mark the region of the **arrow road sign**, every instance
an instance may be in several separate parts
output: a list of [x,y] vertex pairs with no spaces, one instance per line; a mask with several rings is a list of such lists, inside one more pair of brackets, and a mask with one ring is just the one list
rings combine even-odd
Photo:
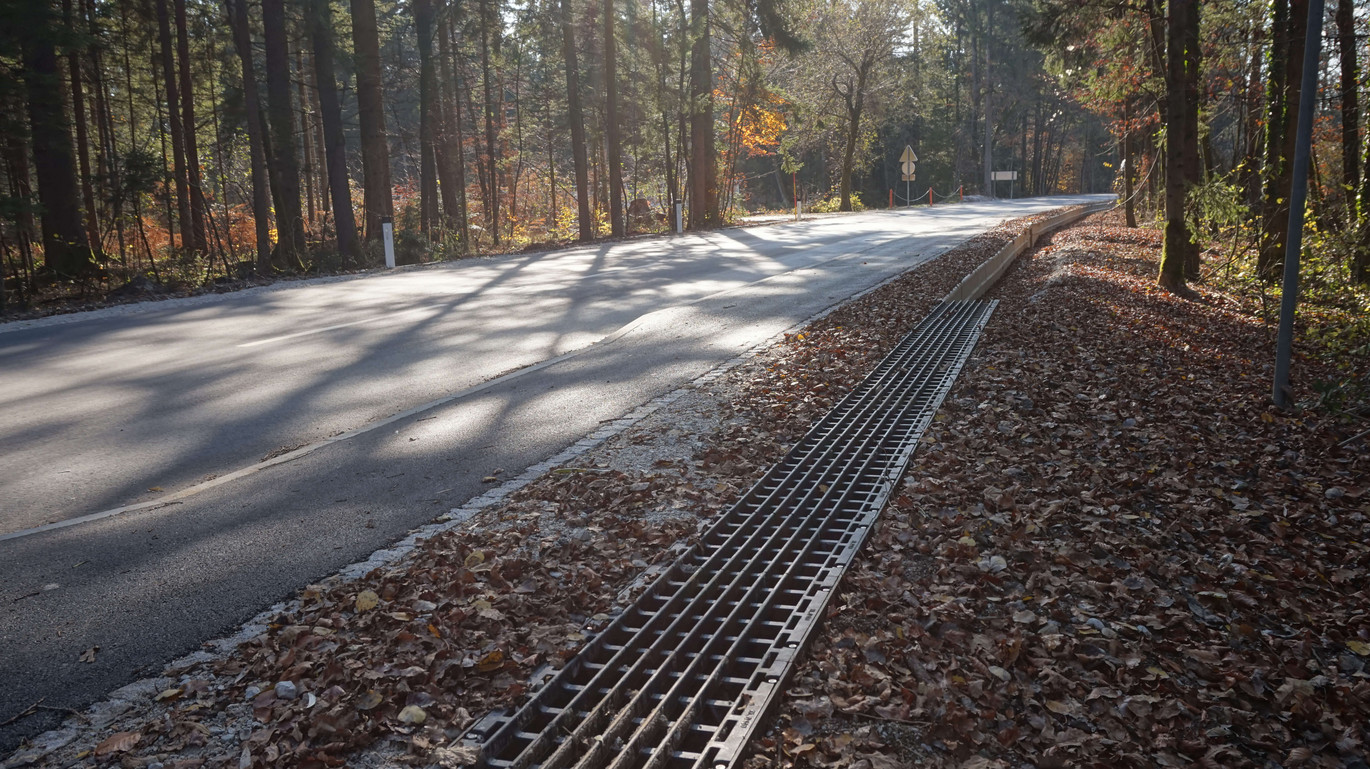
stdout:
[[907,164],[916,163],[918,159],[911,146],[907,144],[900,158],[900,164]]

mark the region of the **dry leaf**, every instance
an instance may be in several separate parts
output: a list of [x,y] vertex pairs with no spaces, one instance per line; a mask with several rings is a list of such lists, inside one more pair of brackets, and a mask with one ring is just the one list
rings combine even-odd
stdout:
[[142,734],[138,732],[131,732],[127,731],[114,734],[99,743],[95,749],[95,756],[101,757],[117,753],[127,752],[137,745],[142,740]]
[[366,612],[375,609],[379,604],[379,596],[374,591],[366,590],[357,594],[355,600],[355,610],[359,613]]
[[424,723],[427,718],[427,713],[423,708],[413,705],[409,705],[402,709],[396,718],[402,723],[416,725]]
[[362,711],[366,711],[376,708],[383,700],[383,696],[378,692],[374,690],[368,690],[358,703],[357,708]]
[[483,656],[475,665],[477,672],[486,673],[491,672],[502,667],[504,662],[504,655],[503,651],[496,649]]

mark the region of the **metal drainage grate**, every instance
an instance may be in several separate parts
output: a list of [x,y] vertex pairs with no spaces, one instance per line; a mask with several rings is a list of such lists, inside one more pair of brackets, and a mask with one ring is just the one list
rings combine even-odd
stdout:
[[550,768],[570,767],[727,769],[739,760],[750,736],[769,708],[817,624],[842,573],[858,551],[932,417],[954,381],[995,306],[994,302],[943,302],[898,345],[856,389],[843,400],[626,610],[597,635],[518,711],[490,714],[465,733],[466,744],[481,746],[478,767]]

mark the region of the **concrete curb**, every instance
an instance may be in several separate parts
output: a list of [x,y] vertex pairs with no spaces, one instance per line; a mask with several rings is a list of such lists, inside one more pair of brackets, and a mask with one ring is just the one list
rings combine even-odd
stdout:
[[1079,220],[1087,215],[1113,207],[1117,201],[1107,201],[1099,203],[1077,206],[1060,214],[1035,223],[1005,246],[994,256],[971,273],[954,289],[946,297],[945,301],[959,301],[979,299],[990,290],[1021,253],[1034,245],[1041,236]]

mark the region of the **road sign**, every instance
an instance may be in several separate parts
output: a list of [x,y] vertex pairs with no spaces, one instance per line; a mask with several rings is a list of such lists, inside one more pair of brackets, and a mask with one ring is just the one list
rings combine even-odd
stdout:
[[1016,181],[1018,172],[1016,171],[994,171],[992,174],[992,181]]
[[911,205],[910,192],[907,187],[907,183],[914,181],[915,179],[917,156],[914,152],[911,146],[907,144],[900,158],[901,173],[902,179],[906,183],[906,198]]

